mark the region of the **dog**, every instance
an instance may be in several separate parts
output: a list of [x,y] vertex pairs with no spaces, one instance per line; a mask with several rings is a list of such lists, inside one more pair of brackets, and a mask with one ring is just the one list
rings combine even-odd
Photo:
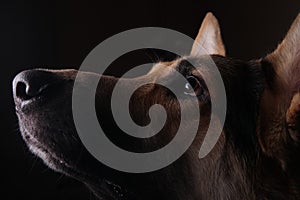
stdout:
[[[187,87],[182,86],[182,96],[176,98],[167,88],[154,84],[148,84],[141,87],[132,95],[129,108],[132,119],[139,125],[146,125],[149,121],[148,111],[153,104],[161,104],[165,109],[168,117],[166,123],[158,135],[144,140],[133,138],[123,133],[115,123],[110,107],[112,90],[118,81],[126,81],[133,84],[138,78],[124,80],[110,76],[101,76],[97,89],[95,105],[100,123],[109,139],[122,148],[134,152],[148,152],[161,147],[172,140],[180,123],[184,123],[187,134],[191,124],[195,123],[192,114],[188,120],[180,121],[178,101],[184,101],[186,109],[194,110],[189,106],[189,99],[196,98],[201,109],[201,120],[196,124],[199,128],[193,143],[185,153],[173,163],[159,170],[147,173],[126,173],[111,168],[103,164],[93,157],[83,145],[77,134],[72,115],[72,90],[75,78],[79,78],[81,89],[89,90],[89,79],[100,78],[99,74],[74,70],[53,70],[39,69],[23,71],[16,76],[13,82],[13,94],[21,135],[32,153],[41,158],[48,167],[74,178],[86,184],[99,199],[141,199],[145,200],[156,199],[188,200],[201,199],[300,199],[300,164],[299,160],[300,102],[300,14],[295,20],[286,36],[275,51],[260,59],[245,61],[227,57],[218,22],[212,13],[208,13],[204,19],[189,56],[178,58],[170,62],[159,62],[143,77],[153,81],[164,77],[173,82],[177,81],[169,70],[176,70],[187,78]],[[207,130],[211,114],[211,97],[201,73],[201,66],[208,65],[208,57],[214,61],[223,79],[227,98],[227,107],[226,120],[220,137],[213,149],[206,157],[199,159],[198,152]],[[207,51],[206,55],[199,51],[199,45]],[[188,60],[198,64],[193,67]],[[197,97],[191,95],[193,91]],[[199,69],[200,75],[195,69]]]

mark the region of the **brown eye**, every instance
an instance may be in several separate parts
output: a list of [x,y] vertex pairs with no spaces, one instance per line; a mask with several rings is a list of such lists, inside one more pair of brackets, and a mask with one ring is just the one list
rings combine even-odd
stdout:
[[199,96],[203,94],[203,89],[199,81],[196,77],[192,76],[188,76],[187,79],[187,84],[186,82],[185,87],[184,94],[192,96]]

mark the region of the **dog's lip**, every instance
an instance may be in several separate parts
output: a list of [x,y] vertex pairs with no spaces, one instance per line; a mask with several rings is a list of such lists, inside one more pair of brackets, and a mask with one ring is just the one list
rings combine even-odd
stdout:
[[58,163],[65,165],[66,167],[70,167],[70,166],[66,160],[61,158],[57,155],[50,152],[47,148],[43,147],[43,146],[36,138],[31,135],[28,131],[24,130],[24,135],[26,143],[29,145],[29,148],[33,148],[37,149],[34,151],[40,151],[48,155],[51,159],[52,160]]
[[[73,165],[75,164],[69,164],[73,162],[71,162],[65,159],[66,158],[61,158],[60,156],[56,154],[51,152],[51,151],[39,144],[39,142],[26,141],[28,144],[33,146],[40,151],[48,155],[49,159],[48,157],[49,160],[45,161],[45,164],[54,170],[59,172],[67,174],[67,175],[77,177],[75,178],[85,177],[85,181],[89,179],[92,180],[94,177],[90,174],[81,170],[79,170]],[[39,155],[38,157],[39,157],[42,159]]]
[[[70,176],[74,175],[78,176],[83,175],[86,177],[90,177],[92,180],[92,175],[80,170],[77,170],[72,161],[68,160],[67,159],[62,157],[58,154],[54,153],[53,151],[42,145],[40,141],[31,134],[28,130],[24,129],[22,130],[24,139],[28,146],[31,151],[43,160],[44,160],[46,165],[47,165],[53,169],[60,172],[69,174]],[[46,160],[45,160],[36,153],[36,151],[39,151],[44,153],[48,155],[48,159]],[[35,151],[34,152],[31,148],[35,149]]]
[[[64,158],[62,158],[56,154],[44,147],[38,142],[35,142],[31,140],[27,140],[26,143],[28,143],[30,149],[33,148],[37,149],[34,151],[39,151],[45,153],[43,154],[47,154],[48,158],[47,160],[44,160],[45,163],[54,170],[67,173],[82,174],[84,173],[79,171],[72,165],[68,163],[72,163],[68,161]],[[39,156],[37,157],[39,157],[43,160],[44,159]]]

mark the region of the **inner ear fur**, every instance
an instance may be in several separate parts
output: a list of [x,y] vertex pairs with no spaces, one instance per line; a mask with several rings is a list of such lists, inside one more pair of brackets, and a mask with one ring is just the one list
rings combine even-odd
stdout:
[[299,141],[300,137],[299,138],[300,126],[300,94],[299,92],[295,94],[294,94],[289,107],[286,113],[286,121],[288,130],[291,136],[295,141]]

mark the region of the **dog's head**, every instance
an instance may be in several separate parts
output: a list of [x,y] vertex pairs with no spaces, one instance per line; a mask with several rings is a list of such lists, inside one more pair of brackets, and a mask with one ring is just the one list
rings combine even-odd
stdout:
[[[149,152],[160,148],[173,139],[180,123],[184,124],[185,130],[189,134],[189,127],[197,125],[198,132],[192,145],[179,159],[167,167],[154,172],[142,174],[133,174],[116,171],[100,163],[84,148],[77,134],[72,115],[72,91],[76,75],[83,90],[89,90],[89,81],[100,78],[98,74],[73,70],[44,70],[40,69],[24,71],[17,75],[13,83],[14,97],[21,133],[30,150],[38,156],[51,168],[75,178],[87,184],[99,197],[109,199],[132,199],[136,198],[147,199],[193,199],[246,198],[253,199],[259,195],[270,197],[288,192],[290,196],[297,195],[300,182],[297,163],[300,101],[299,87],[300,67],[300,15],[295,21],[285,39],[273,53],[259,60],[243,61],[226,57],[218,23],[213,14],[208,14],[204,20],[189,56],[176,59],[170,62],[162,62],[155,65],[148,74],[138,78],[124,79],[108,76],[101,76],[97,89],[95,105],[99,120],[108,138],[123,149],[135,152]],[[181,95],[176,97],[167,88],[154,84],[146,84],[135,91],[130,100],[129,108],[132,119],[141,126],[149,123],[149,108],[155,104],[160,104],[166,109],[167,120],[159,134],[147,139],[138,139],[124,134],[115,123],[111,111],[111,94],[117,82],[122,82],[125,91],[127,85],[134,84],[142,79],[147,79],[149,83],[158,80],[167,80],[167,84],[174,85]],[[198,159],[198,153],[206,133],[211,116],[211,92],[207,88],[202,76],[208,76],[202,67],[209,68],[211,58],[214,62],[223,79],[227,97],[227,111],[225,124],[221,136],[211,153],[202,159]],[[201,112],[200,123],[196,120],[192,101],[197,101]],[[177,85],[174,69],[186,77],[186,83]],[[190,115],[181,122],[179,101]],[[205,49],[209,55],[204,55],[199,46]]]

